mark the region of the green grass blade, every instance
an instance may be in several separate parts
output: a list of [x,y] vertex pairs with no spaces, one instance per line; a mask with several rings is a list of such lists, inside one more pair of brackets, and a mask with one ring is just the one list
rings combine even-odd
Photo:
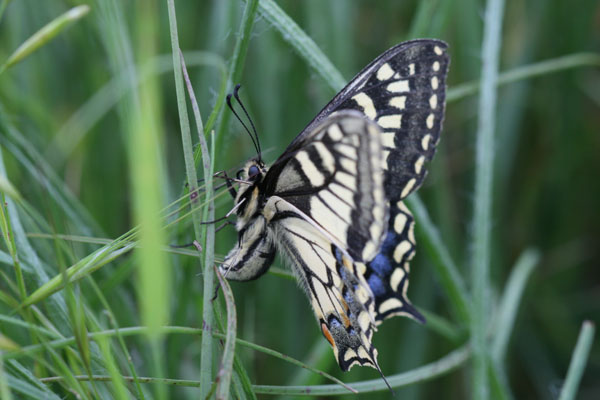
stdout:
[[[468,348],[464,347],[455,350],[438,360],[413,370],[391,376],[387,378],[392,388],[398,388],[430,380],[449,373],[462,365],[468,360],[470,353]],[[253,385],[255,393],[262,394],[296,396],[334,396],[347,394],[346,388],[335,385],[292,386]],[[352,387],[359,393],[368,393],[388,390],[386,384],[379,378],[375,379],[351,383]],[[200,381],[177,379],[169,379],[149,377],[138,377],[141,383],[159,383],[171,385],[196,387],[200,386]],[[59,382],[65,378],[57,376],[40,379],[43,383]],[[93,379],[97,381],[110,381],[110,376],[94,375]],[[85,375],[80,375],[75,378],[82,381],[89,381],[89,377]],[[125,376],[122,379],[129,381],[134,378]]]
[[595,331],[595,324],[590,321],[584,321],[581,328],[579,335],[571,360],[565,381],[560,394],[559,400],[574,400],[576,397],[580,382],[584,372],[593,342]]
[[[440,359],[424,366],[402,373],[386,377],[392,389],[427,381],[446,374],[454,370],[464,364],[469,358],[470,352],[468,348],[464,347],[453,351],[447,355]],[[329,396],[345,394],[344,389],[336,385],[296,386],[276,386],[254,385],[256,394],[277,394],[291,396],[309,395],[312,396]],[[381,378],[372,380],[349,383],[358,393],[365,393],[381,391],[387,391],[388,388]]]
[[235,346],[237,323],[236,309],[232,291],[228,283],[215,266],[215,273],[222,289],[225,300],[227,311],[226,337],[222,359],[216,377],[217,385],[216,398],[224,400],[229,399],[229,395],[235,351]]
[[347,81],[335,67],[328,58],[310,37],[272,0],[261,0],[259,7],[260,14],[277,30],[279,31],[283,39],[289,43],[292,47],[309,66],[327,82],[332,89],[337,92],[343,88]]
[[[11,375],[7,375],[7,385],[15,392],[25,396],[30,399],[40,399],[57,400],[61,400],[61,398],[53,393],[48,389],[44,390],[28,382],[23,379],[18,378]],[[40,385],[43,387],[43,384]]]
[[[498,87],[509,84],[570,69],[588,66],[600,67],[600,54],[592,53],[575,53],[514,68],[499,74],[496,83]],[[457,85],[449,89],[447,93],[446,100],[448,103],[457,101],[479,92],[481,81],[473,81]]]
[[[11,400],[13,399],[11,390],[7,380],[7,376],[4,369],[4,364],[2,360],[0,360],[0,398],[7,400]],[[4,346],[3,345],[2,351],[4,350]]]
[[422,242],[426,248],[428,253],[432,260],[436,272],[452,306],[453,310],[460,321],[467,324],[470,318],[469,299],[466,286],[448,250],[445,246],[436,227],[432,222],[422,201],[415,193],[407,199],[407,203],[415,216],[417,232],[422,234]]
[[473,221],[472,290],[472,299],[473,303],[471,323],[471,339],[473,355],[472,399],[485,400],[490,396],[487,377],[488,347],[486,341],[489,307],[488,301],[490,288],[489,279],[491,239],[493,171],[494,159],[494,140],[496,97],[496,83],[498,75],[502,23],[504,7],[504,0],[488,0],[485,11],[482,50],[481,92],[478,109],[479,113],[477,134]]
[[47,43],[73,23],[85,16],[90,10],[89,5],[82,5],[73,8],[50,22],[34,34],[21,45],[14,52],[0,68],[0,75],[7,69],[13,66]]
[[[149,327],[149,339],[152,355],[153,373],[159,377],[164,376],[162,343],[163,339],[160,327],[168,323],[171,300],[171,271],[170,260],[162,250],[167,243],[167,237],[159,215],[164,206],[166,189],[163,151],[164,147],[161,97],[157,79],[150,79],[139,86],[140,111],[131,116],[127,142],[131,181],[133,189],[133,213],[136,221],[140,226],[139,239],[140,247],[134,251],[138,275],[138,297],[140,304],[142,322]],[[137,4],[138,20],[136,32],[137,54],[142,62],[146,62],[156,56],[158,32],[158,16],[156,12],[157,2]],[[166,398],[167,394],[163,387],[156,386],[158,399]]]
[[506,352],[509,340],[518,311],[518,307],[526,284],[535,266],[539,262],[540,254],[534,250],[526,250],[519,258],[513,268],[498,308],[498,314],[496,318],[494,331],[496,332],[491,347],[491,352],[493,359],[497,362],[501,362]]
[[[66,276],[69,280],[69,283],[74,282],[87,276],[108,263],[129,252],[134,247],[133,243],[125,244],[121,247],[113,248],[114,244],[105,246],[82,259],[65,271]],[[64,281],[62,274],[58,274],[54,278],[50,279],[31,294],[23,301],[23,306],[29,306],[37,303],[43,300],[62,289],[67,282]]]
[[[227,78],[227,84],[226,88],[235,83],[239,82],[242,78],[242,74],[247,52],[259,2],[258,0],[247,0],[245,6],[239,31],[235,46],[230,62]],[[216,138],[216,145],[217,152],[220,152],[226,131],[228,127],[231,114],[222,110],[223,102],[224,98],[220,97],[217,105],[221,106],[220,116]],[[210,123],[210,117],[208,122],[207,127]]]

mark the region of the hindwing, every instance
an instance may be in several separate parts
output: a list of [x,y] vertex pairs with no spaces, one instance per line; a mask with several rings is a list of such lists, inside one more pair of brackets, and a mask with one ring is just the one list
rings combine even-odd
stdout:
[[321,122],[306,139],[305,144],[270,168],[269,174],[277,174],[277,180],[270,181],[268,173],[265,179],[268,200],[265,206],[265,213],[278,249],[291,261],[292,268],[309,297],[322,332],[332,346],[340,367],[345,371],[355,364],[368,365],[377,368],[377,353],[370,341],[375,327],[375,297],[365,277],[367,270],[365,262],[375,257],[385,236],[388,216],[388,203],[385,198],[380,131],[379,127],[356,111],[342,111],[333,114]]

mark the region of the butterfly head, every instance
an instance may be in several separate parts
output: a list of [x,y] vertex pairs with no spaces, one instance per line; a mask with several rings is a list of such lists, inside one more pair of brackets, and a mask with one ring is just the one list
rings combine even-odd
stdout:
[[242,185],[249,185],[254,184],[260,182],[266,173],[266,168],[264,162],[258,158],[249,160],[244,167],[238,171],[237,176],[238,180],[243,181]]
[[256,158],[247,162],[245,166],[237,172],[237,176],[240,186],[234,203],[241,205],[237,210],[238,219],[238,223],[245,223],[247,219],[251,218],[259,207],[261,206],[263,201],[259,187],[267,172],[267,168],[261,159]]

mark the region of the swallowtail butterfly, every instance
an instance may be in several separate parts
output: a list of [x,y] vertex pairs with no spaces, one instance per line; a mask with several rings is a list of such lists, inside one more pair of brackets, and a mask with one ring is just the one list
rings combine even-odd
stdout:
[[402,200],[420,186],[426,175],[424,164],[432,159],[439,139],[444,114],[446,79],[449,62],[446,44],[441,41],[423,39],[401,43],[383,53],[362,70],[314,119],[292,142],[280,157],[268,169],[259,156],[247,163],[241,172],[239,190],[234,189],[238,237],[237,245],[230,251],[220,269],[228,279],[243,281],[256,279],[266,272],[278,251],[289,261],[300,284],[307,294],[323,334],[331,345],[341,369],[346,371],[356,364],[378,368],[377,351],[370,341],[377,326],[390,316],[403,315],[425,322],[407,298],[409,263],[415,252],[414,219]]

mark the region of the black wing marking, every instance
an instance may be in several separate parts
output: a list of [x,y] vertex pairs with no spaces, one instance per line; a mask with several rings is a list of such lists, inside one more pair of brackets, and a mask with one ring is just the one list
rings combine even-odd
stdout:
[[305,141],[316,125],[333,112],[346,109],[353,109],[361,111],[368,117],[378,123],[382,130],[384,156],[387,170],[385,178],[386,194],[391,201],[401,200],[418,188],[422,183],[426,175],[424,163],[432,159],[438,142],[444,115],[446,80],[449,63],[447,44],[440,40],[420,39],[402,43],[384,52],[354,77],[346,87],[337,95],[330,102],[293,141],[285,152],[293,151]]
[[314,312],[323,334],[332,346],[335,356],[342,370],[347,371],[354,365],[364,365],[379,369],[377,362],[377,352],[371,342],[375,325],[374,298],[363,275],[366,269],[364,264],[352,263],[335,244],[333,244],[317,227],[317,222],[298,212],[297,208],[283,199],[273,195],[265,206],[273,215],[270,226],[278,240],[278,248],[290,261],[295,274],[310,300]]
[[336,243],[356,261],[370,260],[375,256],[385,234],[388,210],[383,187],[384,181],[379,128],[356,111],[347,110],[330,116],[314,129],[303,145],[274,164],[269,170],[265,179],[264,191],[267,197],[278,196],[292,204],[315,221],[334,238]]

